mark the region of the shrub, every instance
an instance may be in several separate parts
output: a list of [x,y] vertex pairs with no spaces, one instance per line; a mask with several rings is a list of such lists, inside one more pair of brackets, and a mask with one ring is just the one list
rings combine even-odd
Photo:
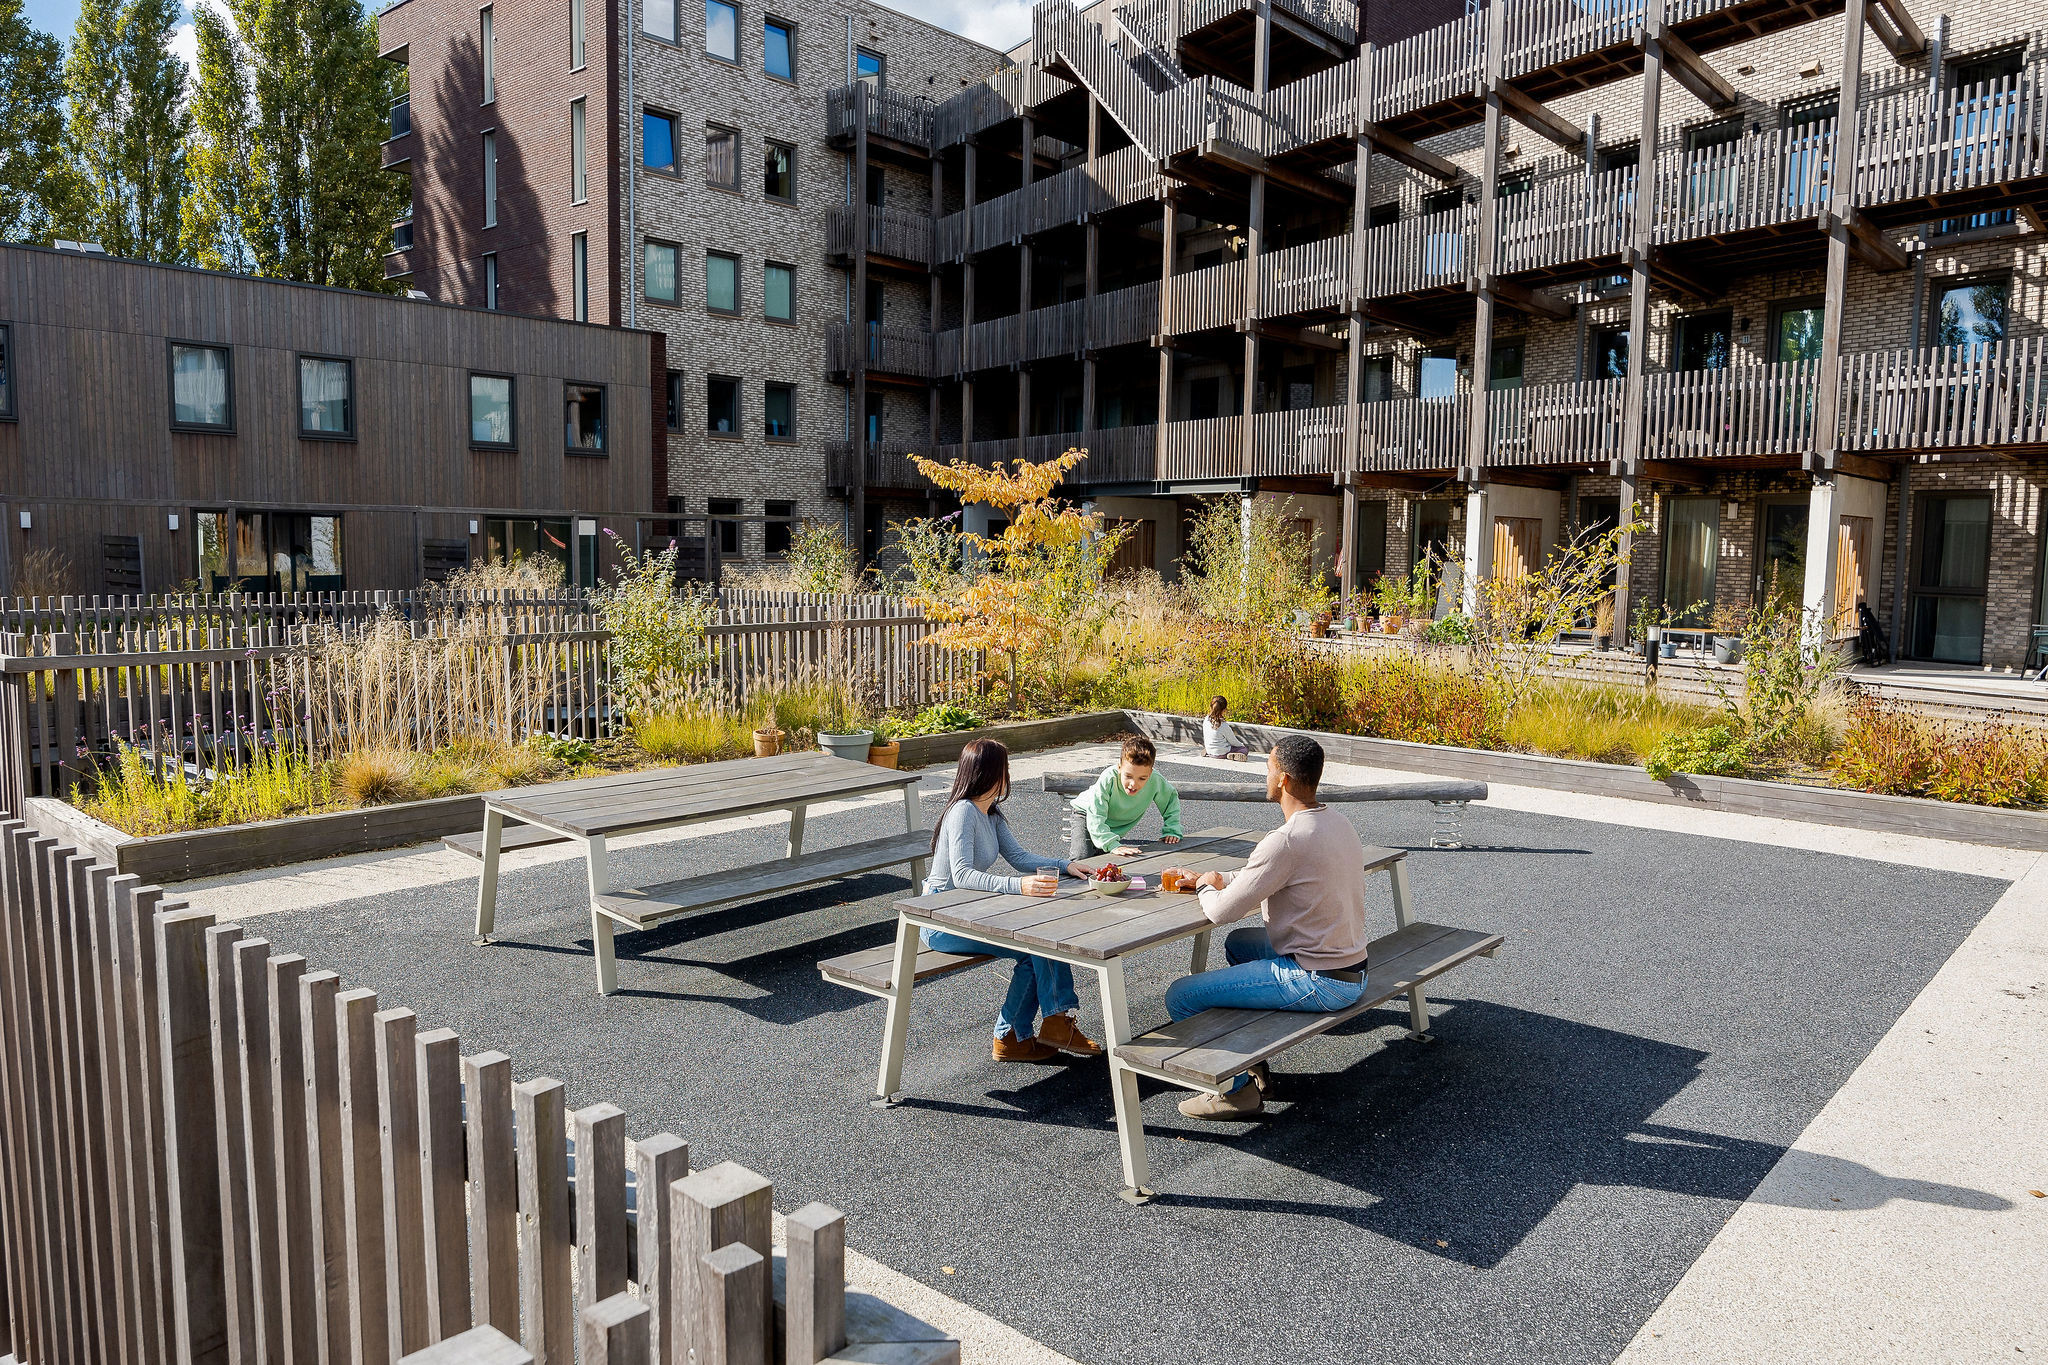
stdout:
[[341,758],[338,765],[338,781],[342,794],[350,805],[366,806],[410,800],[417,796],[411,756],[399,750],[379,748],[350,751]]
[[485,776],[480,770],[445,752],[423,757],[414,764],[413,785],[418,798],[424,799],[465,794],[489,785],[480,779]]
[[332,802],[326,769],[291,750],[259,750],[243,769],[224,772],[209,782],[193,783],[176,767],[160,776],[142,750],[123,745],[113,764],[99,769],[93,793],[78,803],[84,811],[131,834],[144,835],[273,819],[320,808]]
[[935,734],[983,728],[988,723],[984,717],[958,702],[945,701],[934,703],[893,729],[893,734],[898,737]]
[[1667,736],[1656,745],[1645,762],[1645,768],[1653,778],[1664,781],[1679,773],[1725,776],[1742,776],[1749,770],[1749,757],[1742,741],[1728,725],[1717,724],[1688,730]]
[[1241,625],[1290,626],[1295,611],[1317,615],[1329,609],[1334,596],[1317,564],[1317,535],[1313,529],[1304,529],[1299,507],[1287,500],[1252,499],[1248,506],[1238,497],[1219,497],[1203,500],[1186,534],[1185,574],[1181,586],[1198,612],[1213,619]]
[[1330,655],[1278,640],[1258,661],[1257,681],[1259,697],[1255,715],[1264,723],[1315,730],[1333,730],[1343,723],[1345,713],[1344,680],[1338,664]]
[[1882,702],[1867,702],[1854,709],[1835,760],[1838,784],[1884,794],[1914,796],[2001,807],[2041,804],[2048,799],[2048,738],[2021,728],[1996,722],[1954,727]]
[[703,762],[737,755],[741,752],[739,720],[703,708],[688,708],[678,711],[656,712],[634,718],[631,734],[634,743],[651,757],[663,761]]
[[556,774],[559,764],[531,745],[508,746],[498,745],[483,762],[485,767],[502,786],[522,786],[546,780]]
[[1425,642],[1435,644],[1460,645],[1471,645],[1473,638],[1473,629],[1471,619],[1462,613],[1454,613],[1430,624],[1424,633]]
[[595,747],[590,741],[575,736],[560,736],[544,732],[537,732],[529,738],[528,745],[545,760],[571,767],[591,762],[595,755]]
[[1551,681],[1533,683],[1504,722],[1504,741],[1513,749],[1597,762],[1636,764],[1643,762],[1658,743],[1676,732],[1715,723],[1717,713],[1712,707],[1675,700],[1646,690]]
[[839,528],[825,523],[806,521],[793,532],[785,562],[799,590],[812,593],[831,594],[854,592],[859,589],[858,558]]
[[1501,748],[1503,741],[1500,709],[1492,688],[1483,678],[1405,655],[1372,663],[1354,680],[1348,707],[1349,728],[1356,733],[1413,742],[1486,749]]

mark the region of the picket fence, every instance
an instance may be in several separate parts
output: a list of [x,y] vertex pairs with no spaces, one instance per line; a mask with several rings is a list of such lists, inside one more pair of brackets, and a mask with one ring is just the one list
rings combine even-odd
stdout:
[[772,1247],[772,1184],[730,1161],[693,1173],[686,1141],[667,1132],[627,1142],[625,1113],[605,1102],[567,1112],[564,1084],[549,1077],[515,1081],[512,1060],[496,1050],[463,1055],[460,1038],[255,937],[10,820],[0,823],[0,1352],[28,1365],[377,1365],[421,1361],[643,1362],[665,1365],[811,1365],[827,1359],[958,1365],[958,1344],[903,1315],[844,1293],[845,1219],[815,1202],[788,1215],[784,1257]]

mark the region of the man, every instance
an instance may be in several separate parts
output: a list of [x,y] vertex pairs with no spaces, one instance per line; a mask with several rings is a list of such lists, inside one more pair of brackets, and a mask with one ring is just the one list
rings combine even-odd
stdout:
[[[1267,755],[1266,794],[1283,811],[1283,825],[1260,841],[1244,868],[1234,873],[1203,873],[1196,881],[1203,911],[1212,924],[1226,925],[1262,908],[1264,924],[1233,929],[1224,943],[1228,967],[1183,977],[1169,988],[1165,1003],[1176,1022],[1212,1007],[1329,1012],[1352,1006],[1362,994],[1367,951],[1362,841],[1347,818],[1315,800],[1325,760],[1321,745],[1305,735],[1283,737]],[[1199,1094],[1180,1103],[1180,1112],[1193,1119],[1234,1120],[1260,1113],[1269,1083],[1266,1065],[1260,1062],[1221,1096]]]

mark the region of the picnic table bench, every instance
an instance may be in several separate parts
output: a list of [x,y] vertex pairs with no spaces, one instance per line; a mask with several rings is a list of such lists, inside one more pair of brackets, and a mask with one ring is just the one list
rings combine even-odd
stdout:
[[1425,983],[1478,956],[1494,956],[1502,936],[1415,920],[1404,851],[1367,848],[1364,869],[1389,878],[1396,929],[1370,943],[1364,993],[1353,1007],[1327,1014],[1216,1008],[1138,1035],[1130,1028],[1123,958],[1148,948],[1192,938],[1190,971],[1205,970],[1212,928],[1196,896],[1157,890],[1158,872],[1171,865],[1199,872],[1236,870],[1247,860],[1259,836],[1245,830],[1211,829],[1120,863],[1127,871],[1145,876],[1153,889],[1110,898],[1069,880],[1051,898],[955,890],[900,900],[895,943],[818,963],[824,978],[884,998],[888,1006],[875,1104],[890,1107],[900,1087],[911,993],[917,982],[977,966],[988,957],[920,949],[919,930],[932,927],[994,944],[1012,945],[1096,973],[1101,993],[1104,1032],[1124,1180],[1121,1196],[1136,1204],[1150,1199],[1150,1173],[1136,1083],[1141,1074],[1187,1089],[1218,1093],[1243,1070],[1404,993],[1408,996],[1410,1036],[1427,1038]]
[[[931,842],[917,803],[918,774],[808,752],[608,776],[486,794],[484,827],[471,847],[468,835],[448,842],[482,860],[475,931],[478,943],[489,942],[494,925],[499,865],[504,850],[573,840],[584,844],[593,949],[600,994],[616,991],[614,929],[645,930],[677,916],[726,906],[907,863],[913,883],[921,882]],[[778,810],[791,813],[784,857],[755,865],[706,873],[637,888],[614,887],[609,870],[609,838]],[[905,831],[807,853],[803,847],[806,813],[812,805],[890,790],[902,791]]]
[[[1431,778],[1385,783],[1318,787],[1317,798],[1325,804],[1400,801],[1427,801],[1434,807],[1436,823],[1430,842],[1432,848],[1462,847],[1462,816],[1471,801],[1485,801],[1490,791],[1486,783],[1472,780]],[[1173,784],[1180,801],[1267,802],[1264,786],[1251,782],[1212,782],[1188,781]],[[1044,792],[1072,797],[1090,789],[1099,778],[1091,773],[1046,774],[1042,780]],[[1071,839],[1073,819],[1084,818],[1069,806],[1064,814],[1063,839]]]

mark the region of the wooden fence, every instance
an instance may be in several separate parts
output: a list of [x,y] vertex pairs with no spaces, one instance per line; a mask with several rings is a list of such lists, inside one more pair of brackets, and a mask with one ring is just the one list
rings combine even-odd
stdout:
[[28,1365],[389,1364],[480,1327],[521,1343],[492,1355],[444,1352],[442,1359],[573,1361],[698,1365],[838,1360],[958,1362],[958,1345],[900,1314],[844,1294],[845,1219],[815,1202],[788,1215],[785,1257],[772,1247],[772,1183],[730,1162],[691,1172],[687,1142],[668,1132],[626,1141],[627,1115],[607,1102],[569,1111],[564,1084],[544,1077],[515,1081],[512,1059],[494,1050],[464,1055],[459,1037],[256,937],[8,820],[0,825],[0,1347]]

